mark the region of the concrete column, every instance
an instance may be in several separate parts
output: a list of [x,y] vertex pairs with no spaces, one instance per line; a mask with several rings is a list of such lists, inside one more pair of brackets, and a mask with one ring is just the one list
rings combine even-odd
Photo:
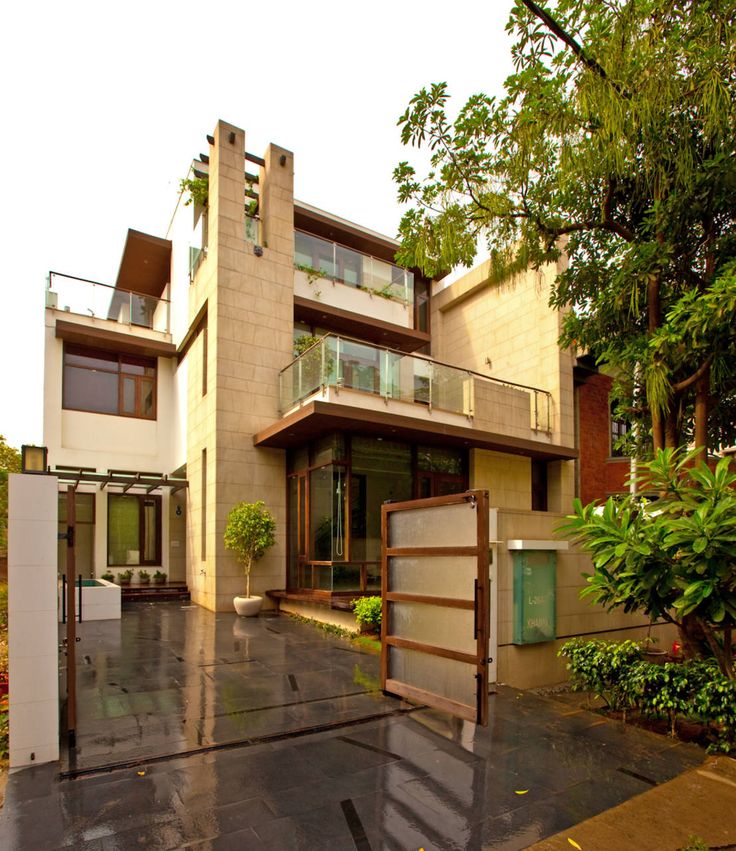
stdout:
[[10,768],[59,760],[59,664],[57,612],[57,565],[58,481],[56,477],[27,474],[9,475],[8,541],[10,728]]

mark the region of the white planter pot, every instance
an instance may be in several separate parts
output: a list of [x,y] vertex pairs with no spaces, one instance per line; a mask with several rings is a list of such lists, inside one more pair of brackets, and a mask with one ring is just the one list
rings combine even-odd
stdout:
[[253,595],[249,597],[238,596],[234,597],[233,601],[236,612],[239,616],[257,616],[260,610],[262,603],[262,597]]

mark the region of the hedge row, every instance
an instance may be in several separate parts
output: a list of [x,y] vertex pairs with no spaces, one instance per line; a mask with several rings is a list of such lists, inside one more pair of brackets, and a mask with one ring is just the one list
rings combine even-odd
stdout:
[[668,718],[673,736],[679,719],[695,721],[712,727],[718,740],[710,748],[727,752],[736,749],[736,681],[727,679],[720,671],[714,660],[688,660],[681,662],[660,664],[644,661],[641,645],[633,641],[616,642],[574,639],[560,648],[559,655],[567,658],[573,690],[590,692],[603,699],[610,710],[626,712],[634,708],[646,716]]

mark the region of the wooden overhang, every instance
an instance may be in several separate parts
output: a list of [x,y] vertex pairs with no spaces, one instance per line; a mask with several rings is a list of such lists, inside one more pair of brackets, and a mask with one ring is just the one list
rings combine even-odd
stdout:
[[413,352],[430,342],[431,337],[429,333],[404,327],[298,296],[294,296],[294,320],[315,326],[324,326],[337,333],[353,338],[357,337],[368,342],[406,352]]
[[127,235],[116,283],[116,287],[145,295],[161,298],[166,286],[170,282],[172,241],[129,229]]
[[55,476],[62,482],[72,484],[75,489],[82,485],[91,485],[99,486],[101,491],[111,487],[122,488],[122,492],[143,490],[147,494],[161,488],[168,488],[172,494],[189,486],[186,479],[154,472],[143,472],[112,470],[97,473],[96,468],[59,466],[53,469],[49,469],[46,474]]
[[397,241],[349,221],[295,200],[294,205],[294,227],[324,239],[342,244],[390,263],[394,263],[396,252],[400,246]]
[[576,459],[578,452],[574,448],[453,425],[380,411],[366,410],[357,407],[316,400],[307,404],[253,436],[253,444],[259,447],[287,448],[301,445],[330,431],[338,430],[355,433],[379,435],[389,439],[427,442],[436,445],[485,449],[547,461]]
[[55,328],[55,336],[64,341],[94,348],[100,348],[110,351],[147,357],[175,357],[177,353],[176,346],[171,343],[137,336],[132,334],[122,333],[88,325],[61,320],[57,320]]

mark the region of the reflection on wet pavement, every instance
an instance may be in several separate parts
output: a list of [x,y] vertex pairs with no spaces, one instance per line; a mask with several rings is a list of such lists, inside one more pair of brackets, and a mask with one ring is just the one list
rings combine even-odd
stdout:
[[[12,849],[236,848],[299,849],[520,849],[647,790],[703,760],[699,749],[610,722],[549,699],[502,687],[490,699],[490,725],[483,729],[426,708],[360,723],[359,718],[395,712],[399,704],[371,688],[377,676],[377,657],[351,652],[348,644],[286,618],[243,621],[194,609],[157,608],[152,616],[141,609],[136,626],[126,612],[117,638],[94,626],[81,645],[92,660],[81,675],[78,767],[92,769],[74,779],[59,779],[58,766],[41,766],[11,775],[0,821],[0,847]],[[114,770],[97,770],[93,767],[166,751],[174,756]],[[246,743],[179,756],[177,752],[236,741]],[[331,723],[335,728],[306,734],[305,728]]]

